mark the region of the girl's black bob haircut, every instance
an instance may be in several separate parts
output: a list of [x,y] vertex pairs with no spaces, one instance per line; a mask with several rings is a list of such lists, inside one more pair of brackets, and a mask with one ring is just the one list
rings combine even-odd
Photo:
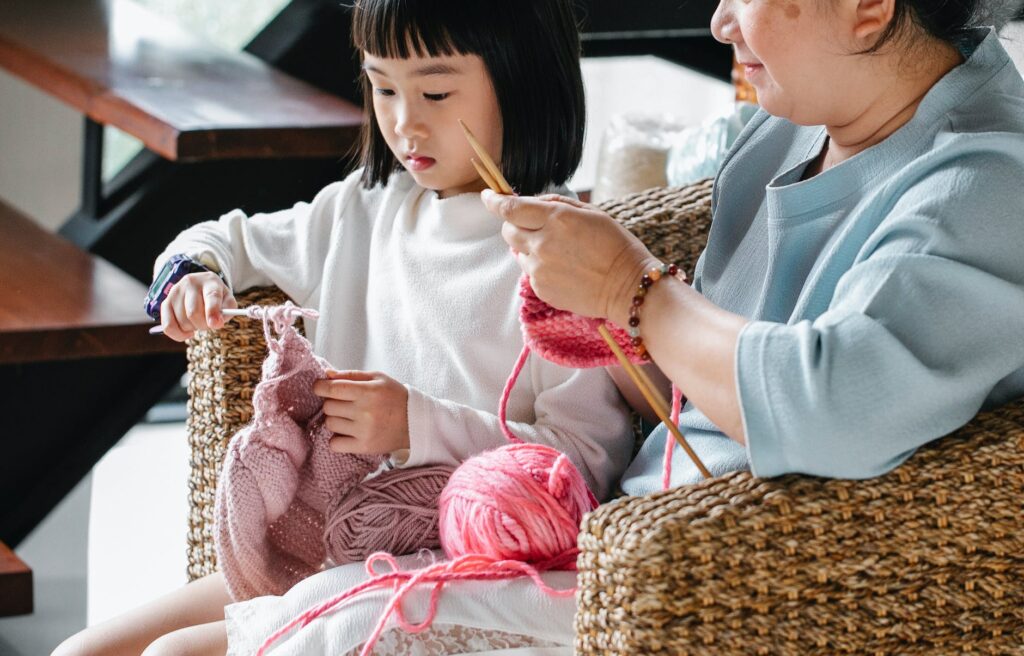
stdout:
[[[489,72],[496,94],[503,126],[502,172],[519,194],[532,196],[552,185],[563,185],[579,165],[582,153],[585,127],[585,101],[580,65],[580,39],[570,0],[356,0],[353,7],[352,32],[354,45],[359,51],[386,58],[406,58],[413,52],[420,56],[479,54]],[[367,189],[387,182],[391,174],[401,168],[377,127],[369,81],[364,72],[361,77],[366,120],[361,137],[362,182]]]

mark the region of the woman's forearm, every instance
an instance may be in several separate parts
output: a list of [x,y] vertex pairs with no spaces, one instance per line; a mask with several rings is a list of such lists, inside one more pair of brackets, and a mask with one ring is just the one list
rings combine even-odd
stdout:
[[[739,334],[749,320],[718,307],[687,285],[666,278],[649,289],[640,313],[640,333],[646,348],[665,375],[678,386],[686,397],[729,437],[741,444],[746,444],[735,376],[735,355]],[[618,303],[612,320],[621,325],[627,325],[629,300]]]

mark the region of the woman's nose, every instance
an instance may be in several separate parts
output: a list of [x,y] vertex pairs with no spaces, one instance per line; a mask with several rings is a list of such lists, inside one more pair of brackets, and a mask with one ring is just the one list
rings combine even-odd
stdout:
[[717,41],[726,44],[735,44],[738,40],[738,27],[735,17],[733,4],[734,0],[720,0],[712,19],[711,24],[711,30],[714,37]]

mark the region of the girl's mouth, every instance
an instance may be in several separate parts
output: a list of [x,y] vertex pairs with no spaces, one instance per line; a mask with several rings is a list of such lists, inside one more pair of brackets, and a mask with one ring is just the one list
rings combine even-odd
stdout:
[[407,156],[406,160],[407,162],[407,168],[411,171],[423,171],[431,167],[435,164],[436,160],[430,157],[412,156]]

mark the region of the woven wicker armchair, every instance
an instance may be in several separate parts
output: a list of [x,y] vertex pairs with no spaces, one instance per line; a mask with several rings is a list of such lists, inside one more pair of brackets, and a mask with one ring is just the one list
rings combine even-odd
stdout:
[[[995,654],[1024,653],[1024,405],[1018,402],[997,411],[980,414],[967,427],[923,449],[892,474],[866,481],[825,480],[795,475],[766,480],[736,473],[647,497],[621,498],[586,516],[580,537],[576,651],[587,654]],[[190,399],[188,430],[193,457],[190,491],[189,576],[194,579],[217,569],[213,547],[213,503],[217,474],[229,438],[251,417],[251,396],[266,351],[261,329],[252,322],[238,322],[230,331],[202,334],[189,345]],[[690,272],[703,247],[710,222],[710,181],[683,188],[655,189],[602,205],[663,259],[679,262]],[[254,290],[241,297],[242,304],[282,302],[278,290]]]

